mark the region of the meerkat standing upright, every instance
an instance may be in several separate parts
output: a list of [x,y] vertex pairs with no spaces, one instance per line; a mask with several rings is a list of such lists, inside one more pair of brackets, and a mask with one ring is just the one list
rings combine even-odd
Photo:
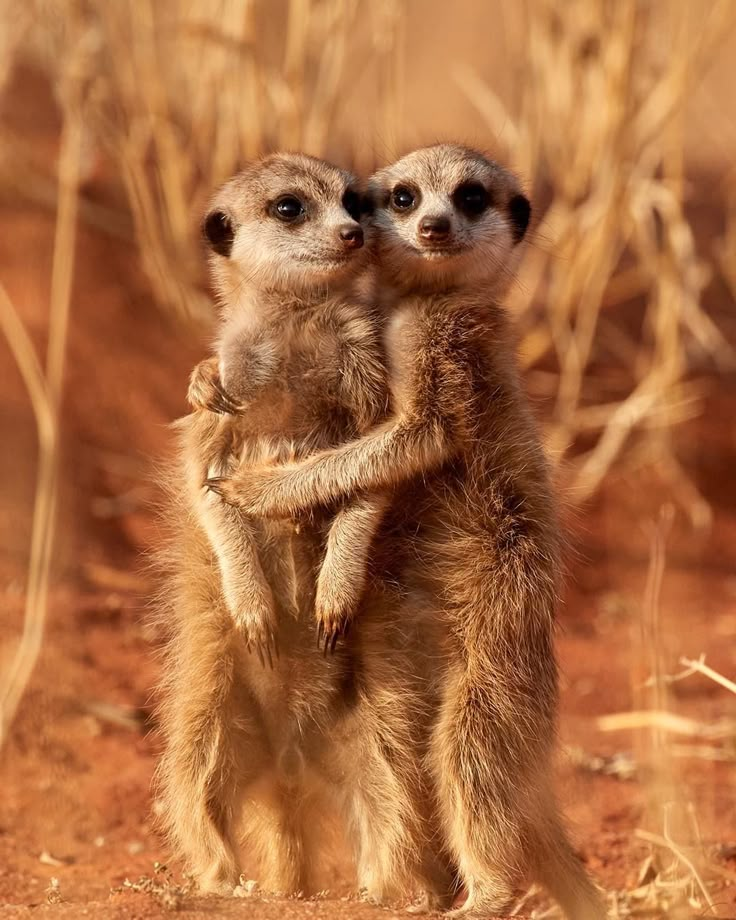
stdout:
[[[223,310],[215,355],[201,362],[192,373],[188,395],[193,408],[224,415],[244,415],[242,424],[209,416],[210,436],[198,445],[202,473],[232,469],[236,464],[290,459],[295,449],[292,432],[295,404],[294,356],[309,334],[316,339],[311,348],[325,351],[324,359],[329,360],[329,336],[299,320],[297,330],[284,329],[286,314],[303,311],[304,285],[319,290],[325,284],[325,309],[319,319],[323,326],[341,325],[342,393],[319,393],[323,410],[340,408],[340,398],[352,400],[353,428],[364,430],[387,409],[387,390],[383,357],[377,345],[377,330],[367,308],[359,317],[353,307],[327,297],[327,282],[350,286],[366,263],[363,256],[364,231],[360,224],[362,195],[350,188],[334,208],[342,213],[337,254],[310,251],[306,254],[317,277],[279,264],[274,240],[287,244],[282,257],[300,258],[293,241],[308,218],[305,205],[295,194],[282,194],[268,205],[271,221],[256,220],[250,229],[240,225],[236,253],[233,217],[254,177],[241,175],[221,188],[205,220],[202,233],[211,247],[211,264]],[[261,566],[252,523],[214,495],[199,490],[198,517],[211,542],[221,572],[225,601],[247,644],[272,665],[277,645],[276,609],[272,592]],[[333,653],[340,634],[356,610],[365,586],[368,550],[383,513],[385,498],[377,494],[345,503],[333,518],[316,588],[315,608],[320,644]],[[247,255],[250,274],[257,274],[259,245],[271,300],[255,284],[243,284],[241,263]],[[323,431],[305,431],[297,449],[304,454],[326,439]],[[270,415],[268,433],[263,429],[263,413]],[[240,439],[233,439],[233,429],[241,428]],[[307,417],[301,409],[298,423],[303,425]],[[334,407],[323,404],[338,397]],[[312,404],[311,415],[321,407]]]
[[543,883],[573,920],[596,920],[605,916],[602,900],[573,851],[556,808],[550,782],[557,702],[557,673],[553,642],[553,625],[560,570],[558,524],[547,470],[535,425],[519,381],[510,332],[499,301],[513,273],[514,248],[526,233],[531,209],[514,176],[479,153],[453,145],[436,145],[410,154],[374,176],[379,257],[378,284],[390,318],[386,336],[394,417],[361,439],[286,466],[238,471],[232,479],[212,484],[221,495],[250,514],[275,518],[356,494],[393,488],[394,513],[403,519],[403,540],[413,547],[404,577],[409,584],[432,584],[444,627],[435,679],[440,682],[441,702],[428,755],[447,840],[467,891],[467,901],[455,913],[485,917],[505,909],[526,874]]
[[[165,594],[167,643],[159,711],[164,745],[157,782],[167,836],[204,891],[231,892],[242,870],[241,851],[248,850],[263,889],[291,894],[313,888],[315,839],[324,813],[342,812],[357,850],[360,882],[374,898],[389,897],[415,884],[440,898],[451,874],[432,848],[431,815],[422,822],[423,787],[415,765],[423,675],[413,676],[404,641],[362,664],[352,641],[318,649],[319,625],[331,626],[317,603],[316,572],[330,554],[337,598],[331,609],[349,614],[362,567],[381,502],[375,495],[332,504],[289,522],[250,521],[202,488],[206,474],[276,458],[299,457],[357,436],[385,414],[387,396],[379,315],[358,294],[355,283],[362,265],[355,179],[350,174],[310,156],[276,154],[250,166],[218,192],[204,226],[225,321],[217,359],[206,361],[194,375],[189,396],[201,408],[180,421],[179,465],[172,475],[170,575]],[[380,638],[395,631],[389,615],[376,606],[362,621]],[[264,668],[277,627],[279,654]],[[248,651],[248,641],[264,652],[261,664]]]

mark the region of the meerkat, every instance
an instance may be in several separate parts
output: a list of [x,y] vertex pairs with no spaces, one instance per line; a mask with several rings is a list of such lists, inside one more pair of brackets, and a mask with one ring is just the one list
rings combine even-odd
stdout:
[[526,875],[544,884],[572,920],[595,920],[606,916],[601,897],[574,852],[557,811],[551,785],[558,689],[553,636],[560,567],[560,540],[553,493],[536,426],[520,383],[509,326],[500,302],[513,275],[517,246],[526,233],[532,209],[515,176],[478,152],[456,145],[439,145],[413,152],[373,177],[378,239],[377,289],[388,317],[386,337],[393,416],[364,437],[296,463],[240,471],[232,478],[209,483],[229,502],[252,515],[270,518],[302,513],[316,505],[378,490],[393,490],[392,504],[403,506],[403,541],[410,545],[404,581],[431,585],[443,627],[438,649],[439,713],[433,725],[428,757],[445,837],[468,895],[456,914],[484,917],[505,910]]
[[[230,417],[224,420],[209,419],[212,436],[199,450],[208,470],[259,461],[286,459],[298,449],[303,454],[334,439],[341,421],[335,421],[333,433],[325,429],[329,412],[344,413],[348,400],[353,431],[366,429],[386,409],[387,389],[373,316],[365,306],[357,316],[353,288],[365,264],[364,229],[359,223],[364,197],[352,187],[333,206],[343,220],[337,231],[339,249],[326,255],[312,235],[306,205],[296,194],[283,194],[268,205],[271,221],[240,222],[237,238],[238,252],[234,252],[233,216],[254,178],[240,175],[221,188],[203,223],[203,234],[211,248],[212,271],[223,309],[215,356],[200,363],[192,373],[188,397],[193,408]],[[199,517],[218,560],[227,605],[247,644],[272,666],[277,643],[276,611],[272,592],[262,570],[250,521],[213,495],[199,493]],[[363,593],[368,552],[386,502],[383,497],[378,494],[347,502],[334,516],[317,584],[315,606],[319,645],[333,653],[341,631],[347,627]],[[314,396],[307,412],[296,397],[299,373],[315,374],[297,355],[311,337],[307,350],[329,362],[336,347],[342,350],[342,378]],[[325,303],[318,319],[300,317],[306,282],[310,307],[323,289]],[[317,270],[311,275],[286,268],[292,258],[308,260]],[[312,247],[303,253],[289,251],[295,238],[300,240],[307,234]],[[342,335],[337,345],[319,327],[339,326]],[[321,426],[315,430],[311,416],[322,411]],[[259,270],[265,272],[265,290],[255,281]],[[241,267],[247,255],[248,277],[244,285]],[[322,286],[331,274],[331,294]]]
[[[313,881],[315,835],[322,813],[336,809],[344,816],[357,851],[360,883],[372,897],[386,898],[414,880],[430,893],[447,887],[446,861],[433,855],[431,819],[421,820],[423,788],[416,765],[416,725],[423,710],[420,675],[411,675],[404,641],[360,665],[360,640],[335,646],[335,638],[362,587],[367,546],[382,514],[380,491],[332,503],[286,522],[253,521],[203,488],[205,477],[277,459],[298,458],[357,436],[384,417],[387,407],[386,371],[381,349],[380,316],[355,291],[370,224],[358,214],[360,192],[351,174],[309,156],[278,154],[253,164],[219,191],[203,223],[223,318],[216,355],[195,369],[188,396],[199,409],[179,422],[179,467],[172,477],[170,575],[165,594],[169,630],[160,709],[164,748],[158,771],[158,788],[168,837],[205,891],[226,892],[238,883],[244,848],[259,861],[259,881],[266,890],[288,893],[309,890]],[[380,641],[393,630],[389,617],[376,605],[364,615],[366,630]],[[248,648],[262,650],[260,665]]]

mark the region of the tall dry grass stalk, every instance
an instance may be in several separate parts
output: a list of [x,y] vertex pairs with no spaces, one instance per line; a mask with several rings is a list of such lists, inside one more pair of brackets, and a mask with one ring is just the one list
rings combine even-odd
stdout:
[[23,324],[5,289],[0,284],[0,326],[10,345],[29,394],[36,419],[39,447],[37,478],[23,628],[21,638],[10,665],[0,681],[0,747],[4,741],[41,650],[46,618],[58,490],[60,414],[65,354],[70,309],[77,221],[78,181],[81,153],[83,117],[76,88],[66,85],[65,90],[65,119],[61,142],[58,173],[58,199],[51,283],[48,341],[45,368],[41,365]]
[[[499,139],[506,142],[510,158],[531,181],[536,200],[550,199],[540,219],[540,242],[528,251],[511,302],[522,328],[522,354],[526,368],[550,370],[554,400],[551,435],[554,452],[561,455],[582,438],[590,447],[575,463],[577,491],[582,498],[592,494],[635,433],[643,434],[644,455],[674,484],[696,524],[707,523],[710,511],[683,474],[671,446],[672,427],[691,411],[697,391],[689,377],[688,353],[695,348],[727,361],[731,351],[699,302],[710,271],[698,251],[685,211],[684,123],[688,97],[705,71],[718,44],[736,22],[736,10],[730,0],[715,0],[706,13],[687,1],[658,5],[632,0],[574,0],[562,6],[550,0],[531,0],[505,9],[509,33],[520,36],[519,97],[512,112],[472,70],[459,66],[456,78]],[[640,303],[642,310],[625,308]]]

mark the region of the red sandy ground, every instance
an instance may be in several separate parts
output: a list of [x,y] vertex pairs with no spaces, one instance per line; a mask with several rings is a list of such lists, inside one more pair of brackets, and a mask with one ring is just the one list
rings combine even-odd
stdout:
[[[152,828],[150,782],[156,758],[156,737],[134,723],[128,728],[100,714],[100,702],[146,718],[158,672],[144,618],[147,597],[154,586],[144,572],[141,553],[156,540],[155,516],[150,508],[152,459],[164,456],[171,440],[166,424],[183,411],[187,373],[205,347],[196,335],[172,328],[151,303],[136,267],[135,253],[83,228],[80,233],[64,406],[64,473],[47,633],[42,657],[0,760],[0,903],[3,916],[154,918],[166,912],[152,897],[127,891],[111,894],[111,887],[152,872],[153,861],[169,859],[165,847]],[[640,650],[639,623],[649,550],[645,524],[656,515],[659,502],[653,480],[635,469],[614,479],[574,523],[570,587],[560,615],[559,650],[563,675],[561,734],[564,744],[605,756],[637,749],[631,732],[604,733],[596,727],[595,717],[636,708]],[[735,381],[721,378],[708,397],[704,416],[687,426],[680,439],[681,456],[716,512],[712,532],[696,536],[679,517],[670,542],[661,608],[665,660],[673,672],[679,655],[707,654],[708,663],[725,675],[736,675],[736,483],[736,439],[731,421],[736,403]],[[651,786],[645,769],[631,782],[590,772],[561,756],[560,789],[583,858],[603,885],[614,889],[633,888],[648,848],[633,834],[639,826],[662,832],[661,812],[648,813]],[[0,407],[0,482],[4,485],[0,521],[0,649],[11,650],[21,626],[35,469],[35,428],[22,384],[5,344],[0,344],[3,397]],[[52,235],[51,214],[16,201],[0,202],[0,274],[39,346],[44,343]],[[705,846],[724,877],[714,893],[723,916],[736,915],[736,892],[724,875],[736,878],[735,764],[694,756],[675,761],[679,796],[695,803]],[[318,901],[184,900],[187,917],[353,918],[403,915],[345,899],[352,884],[348,865],[336,868],[330,898]],[[672,687],[675,711],[706,723],[734,714],[736,697],[702,677],[694,677]],[[45,892],[52,876],[59,880],[63,903],[47,906]]]

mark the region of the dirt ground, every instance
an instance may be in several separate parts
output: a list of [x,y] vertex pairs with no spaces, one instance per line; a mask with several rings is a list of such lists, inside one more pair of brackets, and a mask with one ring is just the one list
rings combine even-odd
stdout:
[[[0,901],[2,916],[152,918],[168,912],[160,900],[146,893],[110,890],[152,872],[155,861],[168,862],[167,850],[154,831],[150,783],[158,752],[150,704],[157,677],[154,639],[145,623],[147,600],[156,586],[145,567],[145,554],[156,542],[154,467],[172,445],[167,423],[184,411],[187,372],[205,351],[202,336],[173,328],[151,304],[133,252],[84,227],[79,237],[64,407],[64,475],[48,626],[43,654],[0,761]],[[650,847],[636,836],[637,827],[662,833],[662,813],[651,807],[656,778],[642,758],[641,732],[600,730],[595,718],[637,708],[642,677],[640,620],[649,554],[648,523],[656,518],[663,496],[653,477],[634,467],[612,478],[595,502],[571,516],[570,582],[560,615],[559,652],[563,676],[559,786],[582,858],[606,889],[634,889]],[[681,458],[714,510],[714,526],[708,533],[695,533],[679,513],[669,544],[661,604],[662,640],[668,670],[678,671],[677,657],[706,654],[708,664],[725,675],[736,675],[736,433],[731,423],[736,407],[736,379],[714,378],[702,417],[687,424],[678,437]],[[4,493],[0,510],[0,651],[4,664],[21,628],[36,456],[35,426],[21,381],[5,343],[1,344],[0,477]],[[736,746],[683,736],[673,767],[677,800],[694,804],[705,851],[717,874],[712,891],[722,916],[736,915]],[[44,343],[53,224],[51,212],[12,200],[0,200],[0,273],[39,346]],[[188,917],[353,918],[403,915],[352,900],[349,865],[337,865],[328,896],[313,901],[229,900],[185,897],[181,904]],[[671,705],[676,712],[705,725],[736,716],[736,697],[701,676],[672,684]],[[636,768],[634,779],[604,772],[610,763]],[[48,894],[52,877],[58,879],[60,899]],[[178,880],[181,866],[170,865]]]

